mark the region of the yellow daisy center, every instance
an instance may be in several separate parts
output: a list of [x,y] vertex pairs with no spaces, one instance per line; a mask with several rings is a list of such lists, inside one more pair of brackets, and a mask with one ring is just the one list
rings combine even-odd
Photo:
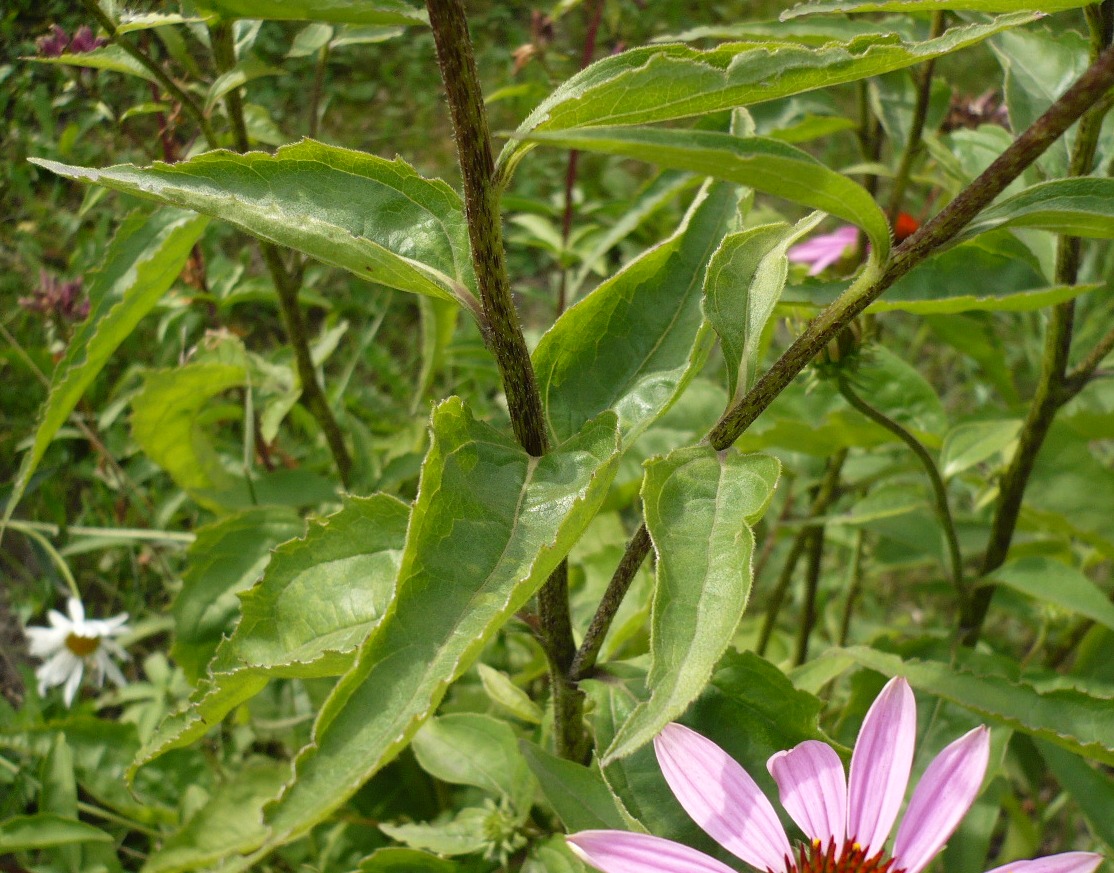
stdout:
[[75,655],[79,657],[84,658],[89,656],[96,652],[100,645],[100,639],[97,637],[86,637],[72,633],[67,636],[65,642],[65,646]]

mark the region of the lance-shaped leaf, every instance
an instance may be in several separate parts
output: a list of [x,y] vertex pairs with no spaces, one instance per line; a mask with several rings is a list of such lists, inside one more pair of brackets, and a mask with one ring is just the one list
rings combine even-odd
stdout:
[[600,771],[598,760],[587,766],[560,758],[526,740],[520,740],[520,746],[523,756],[537,779],[543,793],[561,820],[568,832],[591,829],[627,829],[628,824]]
[[218,512],[224,507],[226,498],[236,490],[238,480],[225,467],[202,421],[202,413],[211,399],[230,389],[244,385],[245,377],[244,367],[216,362],[196,362],[183,367],[151,371],[146,374],[142,389],[133,397],[132,436],[146,455],[168,473],[175,482],[201,504]]
[[55,57],[27,57],[22,60],[55,65],[73,66],[117,72],[143,79],[153,83],[158,83],[153,74],[137,60],[116,45],[98,47],[88,52],[74,53],[64,53]]
[[744,137],[713,131],[635,127],[596,127],[572,132],[530,134],[530,139],[580,150],[619,155],[737,183],[840,217],[863,228],[871,242],[875,259],[884,262],[890,249],[891,235],[886,217],[866,189],[844,176],[830,169],[807,153],[778,140],[761,137]]
[[404,25],[429,23],[425,11],[400,0],[200,0],[199,7],[215,12],[224,18],[235,19],[239,18],[268,20],[313,21],[360,25]]
[[185,710],[167,717],[137,757],[130,773],[161,754],[196,741],[237,706],[259,693],[271,678],[310,678],[341,675],[352,663],[353,653],[383,614],[392,595],[409,517],[408,506],[392,497],[378,493],[366,498],[351,498],[341,510],[311,527],[305,537],[285,543],[275,550],[259,583],[242,595],[242,616],[233,634],[220,645],[209,667],[209,676],[195,692]]
[[534,594],[570,549],[604,499],[619,459],[619,438],[615,415],[607,412],[588,424],[578,435],[539,459],[527,454],[505,434],[475,420],[459,398],[450,398],[434,409],[431,445],[422,469],[395,596],[384,619],[360,649],[355,666],[341,680],[319,714],[312,743],[297,756],[295,777],[268,816],[273,831],[269,847],[300,836],[348,799],[364,781],[395,757],[437,706],[452,681],[463,673],[505,621]]
[[228,516],[197,530],[197,538],[189,549],[180,592],[174,601],[175,639],[171,654],[192,682],[197,681],[226,634],[230,633],[240,613],[239,593],[253,585],[263,572],[276,545],[303,534],[305,525],[300,515],[292,509],[284,507],[261,506]]
[[784,223],[765,225],[731,234],[725,238],[708,265],[704,288],[704,312],[720,339],[722,351],[726,360],[729,394],[749,390],[755,379],[757,359],[762,332],[783,291],[788,273],[787,248],[815,227],[824,216],[816,213],[791,227]]
[[1114,178],[1078,177],[1040,183],[992,206],[981,213],[964,230],[957,241],[962,241],[1001,227],[1028,227],[1065,235],[1081,237],[1114,238]]
[[4,518],[9,518],[52,440],[111,356],[170,287],[179,274],[192,248],[207,224],[207,219],[175,210],[161,210],[149,216],[135,212],[124,221],[109,248],[102,266],[93,276],[88,288],[90,307],[89,315],[77,328],[62,360],[55,369],[49,394],[41,410],[39,423],[30,449],[24,457],[12,488]]
[[822,657],[849,657],[858,664],[888,676],[902,675],[915,688],[957,704],[991,720],[1106,764],[1114,764],[1114,722],[1110,718],[1114,700],[1071,688],[1038,689],[1031,683],[960,667],[954,668],[943,662],[909,659],[904,661],[898,656],[865,646],[831,650]]
[[1031,597],[1085,617],[1114,631],[1114,604],[1100,587],[1077,569],[1051,558],[1034,556],[1012,560],[996,570],[987,581],[991,584],[1003,585]]
[[632,753],[653,739],[665,725],[677,718],[705,688],[719,659],[728,648],[748,599],[752,580],[753,534],[749,526],[765,512],[780,473],[780,462],[768,455],[745,455],[732,448],[720,454],[708,446],[685,447],[647,463],[642,492],[645,520],[657,558],[651,629],[651,667],[646,681],[651,695],[634,709],[603,757],[605,763]]
[[17,816],[0,822],[0,851],[5,854],[89,842],[100,842],[111,843],[113,839],[111,834],[81,821],[49,813],[41,813],[34,815]]
[[1082,7],[1088,4],[1088,0],[820,0],[816,2],[801,3],[781,13],[780,17],[783,21],[802,16],[815,14],[881,12],[959,11],[993,13],[1007,13],[1030,12],[1050,13]]
[[592,126],[646,124],[725,110],[875,76],[906,67],[974,45],[999,32],[1035,20],[1036,12],[1002,16],[990,22],[953,27],[941,36],[921,42],[905,40],[898,34],[886,33],[829,42],[818,49],[780,39],[727,43],[705,51],[675,44],[637,48],[599,61],[562,84],[525,120],[499,158],[499,165],[508,173],[528,146],[521,138],[534,130],[565,130]]
[[222,860],[254,847],[266,834],[258,812],[262,806],[281,786],[290,769],[284,762],[258,758],[249,762],[216,790],[205,806],[195,813],[182,828],[165,839],[160,848],[149,856],[141,873],[184,873],[209,868]]
[[100,170],[41,160],[32,161],[58,174],[220,218],[261,239],[293,248],[321,261],[392,288],[475,304],[467,234],[459,196],[443,181],[425,179],[401,159],[390,161],[369,154],[305,140],[269,153],[214,151],[177,164],[156,163],[145,168],[125,164]]
[[412,748],[419,764],[427,773],[444,782],[475,786],[498,797],[505,797],[510,801],[512,810],[524,819],[532,805],[537,785],[518,744],[514,731],[505,721],[479,713],[452,713],[427,721],[414,737]]
[[710,348],[699,307],[706,264],[737,215],[737,193],[732,185],[705,186],[673,236],[646,252],[565,312],[541,340],[532,357],[550,428],[561,440],[570,437],[590,418],[609,408],[616,410],[627,446],[667,408],[701,366]]

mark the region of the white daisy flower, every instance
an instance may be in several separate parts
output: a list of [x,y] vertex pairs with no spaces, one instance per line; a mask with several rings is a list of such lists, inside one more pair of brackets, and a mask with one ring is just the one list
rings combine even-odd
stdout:
[[106,676],[118,686],[124,686],[127,681],[112,658],[128,660],[129,656],[113,638],[129,632],[127,612],[104,620],[86,619],[83,605],[76,597],[68,599],[68,617],[52,609],[48,614],[49,627],[27,627],[25,631],[30,643],[30,654],[45,661],[36,670],[39,695],[55,685],[64,685],[63,695],[66,706],[72,705],[87,665],[96,687],[102,687]]

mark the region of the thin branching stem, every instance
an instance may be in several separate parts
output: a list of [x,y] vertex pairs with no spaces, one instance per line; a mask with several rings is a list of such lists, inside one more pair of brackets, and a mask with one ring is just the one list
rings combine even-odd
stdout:
[[839,494],[840,475],[848,453],[847,449],[840,449],[829,460],[822,478],[815,488],[804,525],[794,538],[778,579],[767,603],[766,613],[756,646],[756,652],[763,656],[766,651],[794,574],[797,563],[808,552],[815,532],[823,539],[823,526],[811,522],[826,513]]
[[[1039,380],[1020,434],[1017,447],[1000,481],[999,492],[987,547],[980,568],[980,576],[986,577],[1002,566],[1008,555],[1022,507],[1024,495],[1041,449],[1059,409],[1085,386],[1093,370],[1085,370],[1083,378],[1068,373],[1076,301],[1070,299],[1054,307],[1047,327]],[[1094,100],[1082,115],[1070,161],[1070,173],[1075,176],[1089,173],[1093,165],[1104,114],[1110,106]],[[973,647],[978,641],[995,592],[995,585],[978,587],[960,616],[957,639],[962,646]],[[1114,34],[1105,24],[1111,9],[1109,4],[1104,4],[1098,16],[1090,15],[1093,63],[1088,72],[1114,65],[1114,48],[1110,44]],[[1076,284],[1080,263],[1081,242],[1079,238],[1063,236],[1058,240],[1053,281],[1060,286]],[[1082,365],[1090,368],[1094,353],[1102,350],[1105,337]]]
[[210,120],[197,100],[178,85],[167,73],[160,64],[118,31],[116,25],[100,6],[97,0],[82,0],[82,5],[98,22],[112,41],[150,72],[167,93],[195,120],[207,143],[212,148],[217,148],[219,143]]
[[[894,250],[889,260],[880,271],[865,270],[846,292],[819,314],[742,399],[730,407],[704,439],[719,451],[732,445],[817,354],[855,318],[891,286],[940,247],[948,242],[1093,106],[1101,101],[1114,83],[1114,49],[1107,49],[1059,99],[1023,133],[976,179],[931,220]],[[616,610],[650,547],[644,524],[631,539],[594,618],[593,625],[609,626],[612,617],[600,615],[603,610]],[[576,658],[583,676],[594,667],[594,657]]]
[[[887,213],[891,224],[895,228],[909,182],[913,165],[923,146],[922,139],[931,96],[931,89],[935,64],[935,57],[925,62],[918,84],[914,108],[908,135],[893,182]],[[943,35],[946,23],[946,13],[942,11],[933,12],[930,39]]]
[[[259,240],[259,250],[275,287],[285,334],[293,352],[301,389],[299,401],[316,421],[324,436],[344,488],[351,485],[352,459],[344,440],[343,434],[318,377],[309,344],[308,328],[299,300],[302,283],[300,270],[290,270],[277,245]],[[239,88],[233,88],[225,96],[224,100],[235,147],[238,152],[245,153],[251,148],[244,116],[243,99]],[[236,65],[235,49],[231,25],[221,22],[210,29],[213,55],[218,71],[224,73]]]
[[894,435],[911,450],[925,471],[933,490],[935,513],[943,531],[948,557],[948,567],[961,609],[968,596],[964,578],[962,558],[956,529],[950,507],[945,483],[933,457],[915,436],[899,423],[872,406],[853,389],[847,377],[841,373],[838,380],[840,393],[853,408]]

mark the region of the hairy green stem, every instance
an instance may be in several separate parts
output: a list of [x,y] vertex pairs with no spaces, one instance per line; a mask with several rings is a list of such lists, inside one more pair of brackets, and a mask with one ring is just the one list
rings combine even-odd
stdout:
[[149,71],[152,75],[171,97],[182,106],[184,110],[194,118],[210,148],[217,148],[219,143],[211,123],[205,114],[201,105],[175,82],[157,62],[121,34],[112,20],[103,10],[96,0],[82,0],[82,5],[97,21],[112,41]]
[[[530,455],[539,456],[547,452],[549,441],[533,368],[512,297],[504,249],[498,187],[496,183],[489,128],[462,0],[427,0],[427,9],[452,120],[464,188],[465,214],[468,226],[474,271],[481,297],[483,319],[480,327],[499,368],[514,432],[520,444]],[[583,715],[584,697],[573,681],[571,669],[575,652],[567,590],[567,562],[562,562],[539,591],[538,609],[549,666],[554,707],[555,746],[560,757],[583,762],[589,751]]]
[[793,663],[796,667],[802,665],[807,659],[809,639],[816,623],[816,601],[822,564],[824,540],[824,527],[812,528],[806,551],[806,582],[801,619],[799,624]]
[[[236,61],[234,36],[231,23],[222,21],[210,27],[210,39],[213,56],[218,72],[223,75],[235,66]],[[244,153],[250,150],[250,144],[244,116],[242,93],[240,87],[230,89],[223,98],[236,151]]]
[[776,583],[767,602],[765,616],[754,651],[760,656],[765,656],[779,614],[791,584],[796,568],[808,545],[813,528],[807,526],[800,529],[794,538]]
[[838,645],[843,648],[849,641],[851,620],[856,602],[861,591],[863,546],[864,536],[862,529],[856,530],[851,559],[848,565],[847,576],[848,583],[846,597],[841,617]]
[[571,675],[578,680],[591,675],[610,626],[643,560],[651,548],[651,541],[645,524],[641,524],[629,544],[619,565],[600,602],[573,661]]
[[[1000,480],[998,496],[987,547],[980,568],[980,576],[987,577],[1006,561],[1020,515],[1025,492],[1042,446],[1059,409],[1085,386],[1092,370],[1081,379],[1067,373],[1073,332],[1075,302],[1067,301],[1054,306],[1046,333],[1039,380],[1021,431],[1016,450]],[[1070,161],[1071,175],[1088,174],[1093,165],[1104,114],[1109,106],[1091,105],[1081,119]],[[957,638],[960,645],[972,647],[977,644],[995,592],[995,586],[987,585],[977,589],[960,616]],[[1114,34],[1105,24],[1111,8],[1104,3],[1098,16],[1089,15],[1093,64],[1088,72],[1107,65],[1114,66],[1114,49],[1109,45]],[[1074,237],[1059,237],[1053,281],[1060,285],[1076,284],[1080,262],[1081,240]],[[1101,350],[1105,338],[1083,364],[1090,367],[1094,353]]]
[[838,380],[840,392],[850,405],[862,414],[897,437],[911,450],[921,464],[932,486],[934,497],[934,508],[945,538],[951,579],[962,609],[968,598],[964,577],[962,559],[956,530],[948,499],[946,486],[935,461],[927,450],[914,435],[900,424],[872,406],[854,391],[847,377],[841,373]]
[[[719,451],[730,446],[838,333],[894,283],[948,241],[993,200],[1114,85],[1114,50],[1108,48],[1058,100],[1022,134],[976,179],[932,219],[893,251],[890,259],[880,271],[868,266],[845,293],[821,312],[741,400],[729,408],[704,439]],[[630,541],[592,623],[609,625],[612,617],[600,616],[602,609],[616,610],[650,547],[644,524]],[[590,672],[595,660],[584,658],[581,669]]]
[[[913,164],[922,149],[922,138],[930,100],[935,58],[932,58],[925,62],[918,86],[911,124],[898,167],[894,177],[889,204],[887,211],[891,226],[895,227],[908,184]],[[942,11],[933,12],[930,38],[940,37],[945,30],[946,14]]]
[[[347,489],[351,483],[352,460],[341,430],[318,377],[309,345],[309,332],[299,301],[302,282],[301,271],[289,269],[278,246],[258,240],[258,247],[276,290],[284,331],[293,352],[301,389],[299,402],[317,422],[325,438],[343,486]],[[210,31],[214,61],[220,74],[234,68],[236,60],[233,33],[230,24],[222,22],[212,27]],[[244,118],[242,95],[239,88],[232,88],[224,99],[236,150],[245,153],[251,148]]]
[[350,487],[352,460],[344,441],[343,434],[319,380],[309,345],[309,331],[299,302],[300,282],[295,273],[288,269],[278,248],[272,244],[260,242],[259,248],[276,289],[282,323],[293,353],[301,387],[299,402],[317,422],[323,433],[344,487]]

